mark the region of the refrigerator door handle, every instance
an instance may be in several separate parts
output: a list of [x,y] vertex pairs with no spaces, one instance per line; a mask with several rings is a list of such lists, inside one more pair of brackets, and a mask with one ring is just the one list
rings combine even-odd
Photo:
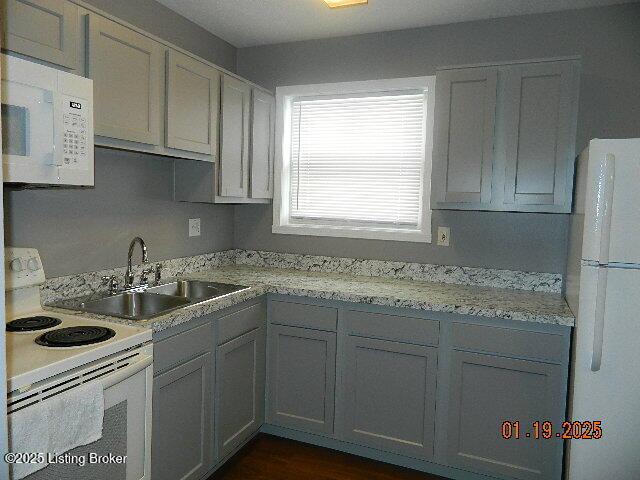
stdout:
[[601,369],[603,350],[605,318],[605,310],[608,275],[608,268],[599,268],[596,290],[596,298],[595,315],[594,328],[593,349],[591,367],[591,371],[596,372]]
[[612,154],[606,154],[601,167],[598,184],[596,220],[599,225],[600,237],[600,259],[599,264],[607,264],[609,261],[612,212],[614,190],[615,172],[615,156]]

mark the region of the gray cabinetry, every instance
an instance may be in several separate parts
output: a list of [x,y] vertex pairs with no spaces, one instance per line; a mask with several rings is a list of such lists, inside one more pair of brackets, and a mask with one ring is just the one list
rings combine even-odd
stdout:
[[437,74],[433,163],[433,202],[439,206],[445,204],[465,204],[479,208],[490,204],[494,148],[494,136],[497,84],[497,68],[492,67],[444,71]]
[[158,342],[155,351],[154,367],[156,374],[153,386],[152,475],[155,480],[186,480],[199,479],[212,468],[214,460],[213,427],[213,393],[212,389],[213,369],[213,339],[211,322],[199,327]]
[[159,43],[135,31],[95,14],[89,14],[88,19],[88,76],[94,80],[94,118],[96,135],[146,144],[158,145],[160,141],[160,114],[162,78],[163,48]]
[[216,432],[217,453],[220,460],[232,453],[259,429],[264,420],[265,343],[265,322],[264,304],[259,303],[219,319],[219,339],[224,342],[216,348],[216,389],[217,393]]
[[78,7],[71,2],[56,0],[5,0],[0,3],[0,16],[2,20],[2,47],[6,49],[73,70],[77,68],[77,61],[76,52],[78,40]]
[[273,424],[308,432],[332,435],[334,427],[334,403],[336,344],[336,333],[303,328],[271,324],[269,328],[268,345],[268,369],[267,422]]
[[342,435],[346,440],[387,451],[425,459],[432,459],[434,447],[437,348],[376,339],[349,336],[346,341],[341,403],[344,413]]
[[251,121],[250,174],[250,197],[255,198],[273,198],[272,190],[273,180],[275,122],[275,97],[265,92],[253,87],[252,94]]
[[222,78],[221,103],[221,122],[219,176],[219,195],[225,197],[248,197],[249,168],[249,141],[251,89],[250,85],[238,79],[225,74]]
[[538,362],[454,350],[452,355],[450,395],[448,405],[449,410],[447,455],[449,464],[472,471],[525,480],[540,479],[559,479],[561,475],[563,442],[559,439],[536,439],[530,438],[504,439],[501,434],[501,424],[506,421],[520,421],[522,428],[522,437],[533,429],[533,421],[552,421],[555,428],[559,428],[563,420],[566,379],[561,366]]
[[167,100],[166,117],[166,147],[205,154],[214,154],[217,149],[217,138],[219,107],[220,74],[217,70],[191,57],[170,49],[167,52],[166,76],[167,80],[166,93]]
[[572,60],[545,60],[527,63],[448,69],[437,71],[432,189],[432,204],[435,209],[456,209],[563,213],[570,212],[574,166],[579,80],[579,61]]
[[504,205],[516,207],[527,205],[546,205],[551,210],[565,211],[573,184],[575,140],[576,97],[578,82],[576,65],[571,62],[551,62],[510,67],[505,73],[504,112],[506,162],[504,196]]

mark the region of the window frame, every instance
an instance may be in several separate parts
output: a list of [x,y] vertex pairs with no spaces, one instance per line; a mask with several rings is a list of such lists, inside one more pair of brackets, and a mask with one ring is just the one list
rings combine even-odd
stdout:
[[[435,76],[419,77],[292,86],[276,87],[276,130],[272,232],[276,234],[286,234],[401,241],[428,243],[432,242],[431,210],[430,205],[435,92]],[[293,101],[301,97],[349,95],[368,94],[392,93],[422,90],[426,95],[425,106],[424,161],[421,179],[422,193],[419,229],[379,227],[354,223],[350,225],[325,223],[305,223],[291,219],[289,210],[290,176],[290,166],[291,110]]]

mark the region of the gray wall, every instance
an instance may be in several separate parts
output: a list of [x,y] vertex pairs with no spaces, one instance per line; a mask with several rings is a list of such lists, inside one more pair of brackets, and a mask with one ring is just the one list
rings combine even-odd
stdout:
[[[125,265],[129,241],[138,234],[145,239],[151,261],[192,255],[233,248],[233,206],[178,203],[172,200],[173,178],[173,159],[162,157],[100,148],[96,148],[95,168],[95,188],[79,189],[53,189],[13,190],[5,187],[4,202],[6,245],[39,248],[47,277],[57,276]],[[202,233],[200,237],[188,237],[188,219],[200,217]]]
[[[388,78],[434,74],[437,66],[573,55],[581,55],[583,59],[578,137],[578,148],[582,149],[591,137],[640,137],[640,4],[489,20],[408,30],[238,49],[238,73],[268,88],[287,85]],[[566,260],[567,215],[454,212],[435,212],[433,226],[446,225],[452,228],[452,246],[448,248],[422,244],[276,235],[271,233],[271,207],[242,206],[236,208],[236,247],[289,252],[398,260],[556,272],[564,272]]]
[[237,49],[232,45],[190,21],[161,4],[153,0],[83,0],[87,3],[103,11],[128,22],[142,29],[191,52],[222,67],[235,72],[236,68],[236,55]]

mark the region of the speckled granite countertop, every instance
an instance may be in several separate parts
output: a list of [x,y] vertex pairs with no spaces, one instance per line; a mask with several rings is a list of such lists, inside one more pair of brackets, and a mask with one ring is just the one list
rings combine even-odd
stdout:
[[566,302],[560,294],[488,287],[438,283],[391,278],[357,276],[339,273],[316,272],[249,266],[225,266],[202,272],[185,274],[181,278],[222,282],[250,286],[250,289],[217,300],[213,300],[185,308],[144,321],[133,321],[101,316],[93,316],[104,320],[149,327],[157,332],[267,293],[275,293],[341,301],[479,316],[569,326],[573,326],[575,319]]

